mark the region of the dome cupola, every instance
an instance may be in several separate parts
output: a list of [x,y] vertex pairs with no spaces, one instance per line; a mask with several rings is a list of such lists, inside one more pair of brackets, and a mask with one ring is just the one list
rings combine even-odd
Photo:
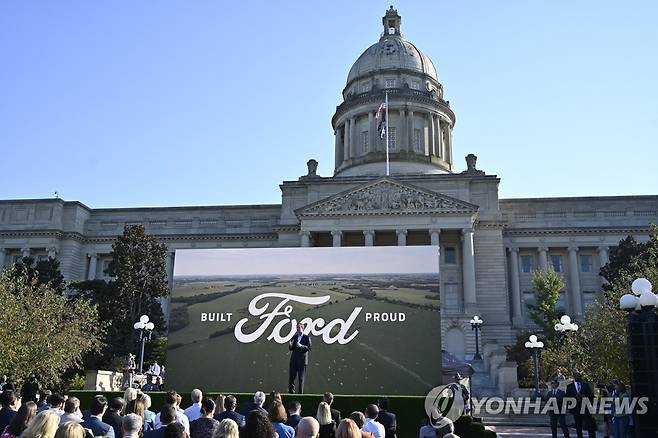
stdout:
[[383,30],[378,41],[365,50],[350,69],[343,93],[343,102],[338,107],[332,119],[336,140],[335,176],[367,175],[385,175],[386,142],[379,134],[375,113],[388,94],[389,108],[389,153],[391,174],[435,173],[452,173],[452,129],[456,119],[447,101],[443,101],[443,87],[439,81],[436,69],[430,58],[403,37],[401,30],[401,17],[391,5],[382,19]]

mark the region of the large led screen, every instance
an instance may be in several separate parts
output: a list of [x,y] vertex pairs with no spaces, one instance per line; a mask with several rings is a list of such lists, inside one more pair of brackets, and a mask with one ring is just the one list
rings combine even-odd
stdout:
[[237,392],[265,391],[352,394],[422,395],[441,382],[440,309],[438,249],[431,246],[394,247],[280,248],[274,249],[193,249],[175,251],[174,289],[171,298],[167,366],[167,386],[186,391],[198,387],[208,391]]

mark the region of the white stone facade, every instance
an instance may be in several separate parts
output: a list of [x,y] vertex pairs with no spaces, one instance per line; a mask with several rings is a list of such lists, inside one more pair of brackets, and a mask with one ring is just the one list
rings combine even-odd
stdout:
[[[64,276],[70,280],[104,278],[112,243],[126,225],[142,223],[150,234],[157,236],[169,249],[168,274],[173,275],[173,251],[184,248],[284,247],[358,245],[436,245],[441,254],[442,347],[458,356],[472,357],[475,338],[468,322],[476,313],[486,321],[482,333],[483,351],[499,352],[514,339],[515,332],[528,326],[524,304],[533,299],[530,276],[534,269],[552,266],[564,274],[567,285],[560,303],[575,318],[587,311],[587,304],[600,292],[601,280],[597,273],[618,241],[630,234],[641,240],[648,238],[651,224],[658,223],[658,196],[628,196],[572,198],[498,199],[499,178],[476,169],[474,156],[467,157],[468,171],[453,174],[451,129],[455,122],[434,67],[423,64],[425,55],[419,60],[404,58],[414,52],[401,37],[397,12],[389,9],[383,23],[397,25],[379,41],[383,53],[377,52],[377,44],[362,55],[358,69],[352,71],[341,103],[332,121],[336,134],[335,176],[322,178],[314,173],[318,165],[311,159],[307,176],[281,183],[282,204],[199,207],[92,209],[79,202],[58,199],[0,200],[0,268],[25,255],[59,258]],[[383,155],[372,114],[387,90],[376,85],[395,72],[398,83],[391,90],[391,126],[398,124],[398,148],[391,156],[391,177],[385,177]],[[387,58],[387,38],[397,38],[396,47],[410,49],[396,61],[379,69],[373,67]],[[363,82],[375,85],[356,97],[350,90]],[[423,91],[402,80],[416,78],[429,84]],[[368,151],[356,147],[366,136],[372,148]],[[422,126],[421,138],[413,136],[417,126]]]

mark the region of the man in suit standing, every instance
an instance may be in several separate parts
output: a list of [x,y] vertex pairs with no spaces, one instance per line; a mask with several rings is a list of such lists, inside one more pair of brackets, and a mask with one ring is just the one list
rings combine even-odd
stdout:
[[388,410],[389,408],[388,398],[382,398],[378,400],[379,412],[376,420],[384,426],[386,438],[396,438],[397,424],[396,415]]
[[124,401],[122,397],[116,397],[111,399],[109,403],[109,409],[105,413],[102,418],[103,422],[110,425],[113,429],[116,437],[122,436],[122,419],[121,412],[124,406]]
[[286,424],[291,427],[296,428],[298,424],[302,418],[300,414],[301,412],[301,405],[299,401],[295,400],[290,402],[288,413],[288,418]]
[[565,391],[559,389],[559,381],[555,379],[551,381],[551,388],[547,393],[545,397],[545,401],[550,404],[551,409],[549,411],[550,425],[552,434],[552,438],[557,438],[557,428],[559,422],[564,438],[569,438],[569,432],[566,423],[566,415],[563,411],[564,398],[566,395]]
[[304,326],[302,323],[297,323],[297,331],[289,343],[289,349],[291,352],[289,374],[289,393],[293,394],[296,393],[295,388],[295,379],[298,378],[299,389],[298,393],[303,393],[306,368],[308,364],[308,354],[311,349],[311,341],[308,335],[303,334]]
[[91,430],[94,436],[104,436],[108,438],[115,438],[115,435],[113,427],[103,422],[102,418],[106,411],[108,403],[106,397],[98,395],[92,398],[90,408],[90,417],[81,423],[83,428]]
[[579,438],[583,438],[583,428],[588,431],[589,438],[596,438],[595,425],[594,420],[590,412],[583,408],[583,400],[586,399],[593,403],[594,395],[590,386],[582,380],[582,375],[578,372],[574,372],[574,381],[567,386],[566,392],[566,396],[576,400],[575,407],[571,410],[574,420],[577,436]]

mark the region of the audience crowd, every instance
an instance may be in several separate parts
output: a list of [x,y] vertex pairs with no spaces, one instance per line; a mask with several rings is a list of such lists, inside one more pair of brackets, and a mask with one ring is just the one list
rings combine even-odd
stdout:
[[[343,418],[341,412],[333,407],[334,395],[325,392],[317,407],[316,415],[303,417],[301,413],[302,407],[299,401],[293,399],[286,408],[279,393],[274,391],[267,396],[260,390],[238,409],[238,400],[232,395],[204,398],[201,389],[193,390],[188,404],[184,410],[182,397],[174,391],[165,393],[163,406],[158,412],[152,411],[150,395],[129,387],[122,396],[108,400],[104,395],[95,395],[83,411],[79,398],[43,391],[27,400],[11,387],[0,394],[0,430],[3,438],[91,438],[95,437],[116,438],[397,438],[396,415],[388,410],[388,401],[383,399],[366,407],[363,412],[356,411]],[[439,438],[454,436],[449,429],[433,435]]]

